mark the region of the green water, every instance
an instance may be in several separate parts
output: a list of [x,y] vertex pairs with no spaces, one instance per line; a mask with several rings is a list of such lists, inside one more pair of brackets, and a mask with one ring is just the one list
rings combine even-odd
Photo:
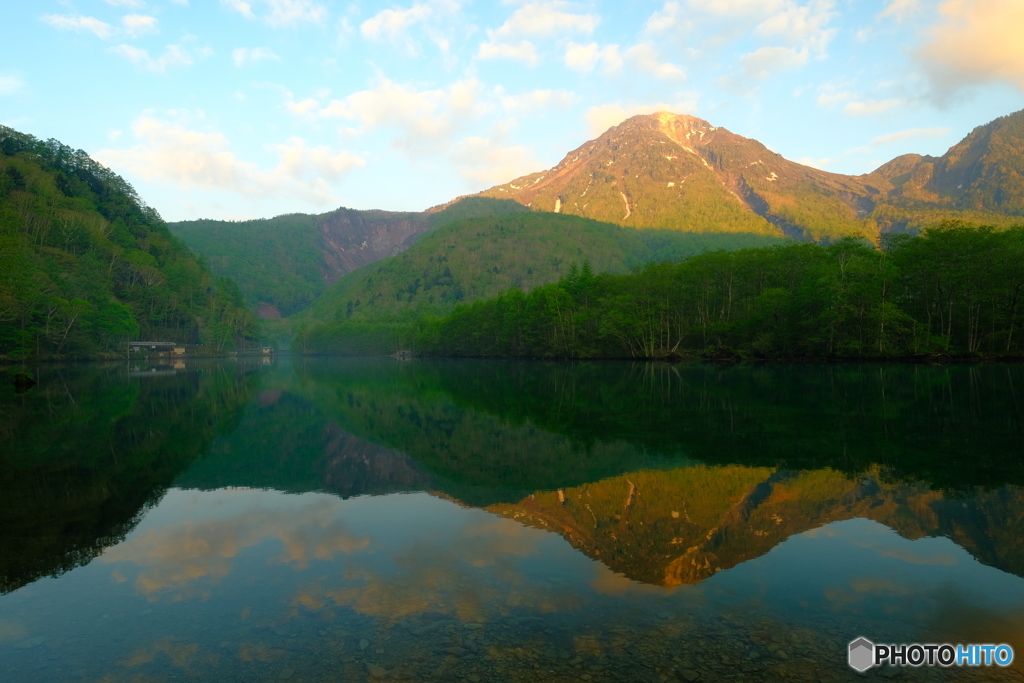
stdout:
[[269,363],[236,361],[148,368],[119,364],[32,368],[39,385],[21,394],[9,384],[15,368],[0,372],[0,677],[6,681],[742,681],[949,680],[1023,680],[1017,661],[1013,667],[873,669],[859,676],[846,665],[846,643],[861,635],[877,642],[1006,643],[1024,649],[1024,461],[1021,457],[1024,366],[574,364],[281,358]]

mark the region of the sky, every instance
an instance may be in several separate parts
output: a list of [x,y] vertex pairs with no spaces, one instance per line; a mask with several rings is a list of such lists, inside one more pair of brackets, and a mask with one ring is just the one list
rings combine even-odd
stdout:
[[1,11],[6,27],[0,49],[0,124],[85,151],[123,176],[168,221],[209,218],[237,220],[349,208],[419,211],[556,164],[570,151],[632,115],[664,110],[698,117],[760,142],[789,159],[838,173],[863,174],[902,153],[941,154],[977,126],[1024,107],[1024,0],[695,0],[598,2],[425,0],[390,3],[300,0],[8,0]]

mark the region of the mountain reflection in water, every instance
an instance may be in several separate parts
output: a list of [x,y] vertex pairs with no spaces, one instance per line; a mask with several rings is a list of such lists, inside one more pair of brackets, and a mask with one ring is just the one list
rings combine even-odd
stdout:
[[[603,680],[854,680],[845,663],[845,643],[860,634],[878,641],[1006,642],[1024,648],[1024,468],[1019,457],[1018,399],[1024,368],[1013,366],[766,365],[735,366],[278,359],[274,364],[213,363],[133,376],[121,365],[38,369],[40,385],[27,394],[0,396],[0,524],[0,665],[15,680],[169,679],[182,674],[198,679]],[[1007,670],[906,669],[904,679],[1020,678],[1017,666]]]

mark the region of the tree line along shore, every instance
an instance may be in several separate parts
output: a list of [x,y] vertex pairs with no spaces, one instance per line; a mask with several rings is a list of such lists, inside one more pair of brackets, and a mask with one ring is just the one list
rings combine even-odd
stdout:
[[587,262],[574,266],[565,278],[526,292],[514,288],[494,297],[456,306],[447,316],[423,316],[414,322],[393,321],[355,324],[341,320],[298,332],[295,350],[307,353],[361,355],[408,350],[420,356],[594,359],[606,358],[665,359],[689,357],[792,359],[800,358],[877,359],[942,355],[969,358],[1022,356],[1024,347],[1020,326],[1024,279],[1024,225],[1004,230],[949,221],[926,230],[920,236],[886,235],[878,247],[856,239],[844,239],[827,246],[811,243],[704,253],[678,261],[649,264],[624,275],[595,273]]

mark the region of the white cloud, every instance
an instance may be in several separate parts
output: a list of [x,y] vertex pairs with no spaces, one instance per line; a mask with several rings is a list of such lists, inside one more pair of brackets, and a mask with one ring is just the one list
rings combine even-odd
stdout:
[[686,0],[685,2],[669,1],[651,15],[644,26],[647,35],[676,34],[687,36],[690,42],[701,42],[707,46],[721,46],[728,43],[758,39],[795,50],[794,55],[807,51],[810,57],[825,58],[827,45],[836,34],[837,30],[827,27],[836,16],[834,0],[808,0],[802,3],[795,0]]
[[553,35],[561,36],[570,33],[592,33],[600,21],[600,17],[592,14],[579,14],[563,11],[571,6],[568,2],[543,1],[541,2],[528,2],[517,9],[501,27],[494,31],[488,31],[492,36],[500,38],[524,36],[545,37]]
[[0,97],[12,95],[18,92],[24,87],[24,83],[17,76],[0,75]]
[[43,16],[42,20],[55,28],[77,32],[90,32],[102,39],[110,38],[117,31],[114,27],[96,18],[77,15],[59,15],[52,14]]
[[180,66],[190,66],[193,62],[192,57],[186,49],[180,45],[174,44],[166,46],[164,53],[158,58],[152,58],[147,50],[126,44],[122,44],[110,48],[110,52],[126,59],[132,63],[153,73],[161,74],[166,72],[169,67]]
[[870,100],[862,102],[850,102],[844,107],[844,111],[849,114],[857,116],[872,115],[881,113],[901,105],[902,101],[898,99],[887,99],[882,101]]
[[577,33],[591,34],[600,22],[600,17],[593,14],[581,14],[565,11],[571,7],[570,3],[554,0],[537,2],[528,2],[520,7],[497,29],[487,31],[488,40],[480,45],[478,56],[483,59],[512,59],[534,65],[538,63],[535,45],[526,38],[545,38],[553,35],[562,36]]
[[271,10],[265,18],[266,23],[276,27],[293,25],[300,22],[321,23],[325,21],[328,15],[328,10],[324,5],[308,0],[264,0]]
[[310,98],[297,102],[293,100],[289,93],[289,97],[285,103],[285,107],[293,114],[301,118],[306,118],[312,120],[316,118],[320,104],[318,100]]
[[395,127],[401,132],[395,142],[410,153],[423,149],[433,150],[443,149],[462,125],[481,112],[482,106],[479,102],[480,84],[474,80],[457,81],[445,89],[419,91],[384,79],[374,89],[355,92],[340,100],[333,100],[314,114],[320,119],[341,118],[358,122],[360,128],[349,132],[360,133],[381,127]]
[[609,128],[616,125],[633,116],[641,114],[649,114],[659,111],[666,111],[677,114],[687,114],[696,109],[696,95],[693,99],[671,103],[665,103],[624,105],[617,103],[595,106],[590,108],[584,115],[589,125],[589,134],[596,136],[602,134]]
[[280,61],[280,57],[273,52],[270,48],[264,47],[258,47],[254,48],[237,48],[232,51],[232,58],[235,66],[241,67],[248,63],[256,63],[270,61]]
[[680,80],[686,77],[685,71],[675,64],[660,61],[655,46],[650,42],[645,42],[636,45],[625,51],[624,58],[634,69],[663,80]]
[[247,19],[255,19],[255,15],[252,10],[252,6],[250,3],[243,0],[221,0],[222,4],[233,9]]
[[155,17],[144,15],[126,15],[121,19],[126,31],[130,36],[135,37],[147,33],[155,31],[158,23]]
[[570,41],[566,49],[565,60],[566,67],[585,73],[593,70],[600,56],[600,49],[596,42],[585,45],[575,43]]
[[428,18],[432,13],[432,8],[425,4],[415,4],[409,8],[402,10],[387,9],[381,11],[360,25],[360,32],[367,39],[375,40],[385,37],[396,41],[404,32],[409,27]]
[[773,39],[779,38],[793,45],[808,49],[820,56],[824,56],[828,42],[835,36],[837,30],[826,28],[828,23],[838,15],[833,11],[835,3],[831,0],[812,0],[807,5],[801,5],[788,1],[777,11],[773,13],[756,27],[756,33]]
[[303,139],[294,137],[281,144],[272,147],[279,159],[276,167],[268,169],[241,160],[228,150],[229,142],[222,133],[190,130],[177,123],[146,115],[135,121],[131,129],[139,144],[127,149],[101,149],[93,155],[98,161],[113,168],[149,181],[186,189],[218,189],[249,196],[298,196],[314,204],[325,205],[337,203],[328,180],[335,181],[353,169],[366,164],[360,156],[345,151],[336,153],[326,147],[309,147]]
[[899,22],[921,11],[921,0],[890,0],[889,4],[878,14],[877,19],[892,18]]
[[328,14],[327,8],[322,4],[308,0],[253,0],[249,2],[245,0],[221,0],[222,4],[232,9],[248,19],[257,19],[257,14],[253,7],[257,5],[263,8],[262,21],[273,27],[284,27],[303,22],[315,23],[319,24],[326,21]]
[[958,90],[986,82],[1001,81],[1024,91],[1024,10],[1024,3],[1019,0],[945,0],[938,6],[939,22],[926,31],[926,40],[915,52],[916,60],[928,75],[937,99],[943,100]]
[[804,65],[808,59],[807,49],[797,50],[793,48],[775,46],[773,47],[763,47],[742,56],[740,60],[742,72],[746,79],[760,81],[783,71],[792,69]]
[[494,185],[503,183],[536,170],[540,166],[531,149],[523,146],[503,146],[490,137],[480,137],[472,136],[461,140],[451,152],[451,158],[457,165],[459,173],[467,180],[475,184]]
[[680,2],[670,1],[664,4],[662,9],[654,12],[645,24],[645,32],[650,33],[661,33],[682,28],[689,28],[687,20],[688,14],[682,6]]
[[568,108],[578,99],[575,93],[569,91],[540,89],[527,92],[516,95],[505,95],[503,90],[499,87],[498,94],[503,108],[506,112],[524,114],[551,107]]
[[587,45],[583,45],[570,41],[566,49],[565,62],[566,66],[574,70],[584,73],[592,71],[600,63],[604,63],[604,72],[615,72],[623,66],[623,59],[620,54],[618,45],[608,45],[600,49],[597,43],[591,43]]
[[529,41],[524,39],[515,44],[488,42],[482,43],[479,48],[478,55],[481,59],[507,59],[523,62],[528,65],[533,66],[540,63],[535,46]]
[[146,4],[141,0],[105,0],[106,4],[116,7],[139,8]]
[[873,147],[891,144],[904,141],[908,139],[922,137],[944,137],[950,133],[951,129],[947,127],[934,127],[930,128],[919,128],[906,130],[877,137],[869,144]]
[[855,98],[854,93],[837,89],[834,85],[827,84],[821,87],[817,101],[821,105],[827,107],[832,107]]

